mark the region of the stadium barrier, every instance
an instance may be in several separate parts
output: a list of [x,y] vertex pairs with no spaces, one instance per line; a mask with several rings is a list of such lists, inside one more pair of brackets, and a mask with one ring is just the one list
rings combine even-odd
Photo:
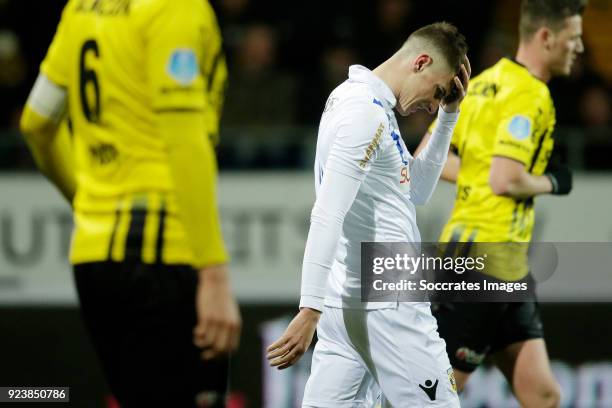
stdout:
[[[104,407],[109,397],[98,364],[80,321],[67,256],[72,225],[68,206],[48,183],[39,175],[0,176],[0,331],[0,361],[4,362],[0,375],[0,384],[70,386],[73,406]],[[281,372],[266,367],[264,348],[285,327],[286,321],[296,312],[299,287],[300,267],[314,195],[313,179],[309,173],[221,173],[219,195],[224,232],[232,257],[232,279],[240,300],[244,323],[243,337],[240,351],[232,359],[232,390],[237,407],[291,408],[298,405],[308,373],[310,360],[306,355],[297,367]],[[612,306],[608,303],[546,303],[541,306],[549,352],[554,362],[554,371],[563,388],[563,407],[612,408],[612,359],[608,350],[612,340],[612,326],[607,324]],[[568,197],[543,197],[538,199],[535,238],[541,242],[612,242],[612,220],[609,216],[609,204],[612,200],[611,175],[578,175],[575,180],[575,191]],[[464,408],[518,407],[499,372],[488,367],[477,372],[462,398]],[[424,240],[434,240],[451,208],[454,194],[452,186],[442,182],[428,206],[419,209],[419,223]],[[575,278],[584,290],[586,270],[577,270]],[[597,292],[602,282],[590,288]]]

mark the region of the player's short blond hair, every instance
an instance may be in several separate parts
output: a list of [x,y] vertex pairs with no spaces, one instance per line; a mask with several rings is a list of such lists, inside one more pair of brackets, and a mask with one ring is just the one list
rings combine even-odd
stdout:
[[465,38],[454,25],[446,22],[438,22],[423,27],[413,32],[406,41],[403,48],[411,48],[416,44],[425,44],[424,47],[431,47],[442,56],[447,64],[453,72],[459,73],[461,65],[467,53],[468,47]]

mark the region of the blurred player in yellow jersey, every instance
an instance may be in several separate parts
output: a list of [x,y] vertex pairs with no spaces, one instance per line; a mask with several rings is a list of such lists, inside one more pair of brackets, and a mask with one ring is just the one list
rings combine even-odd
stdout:
[[[575,57],[583,51],[581,14],[586,4],[586,0],[522,0],[519,26],[520,42],[515,60],[505,58],[473,79],[451,141],[451,151],[441,177],[457,184],[457,196],[452,214],[442,233],[441,242],[530,242],[534,222],[534,197],[541,194],[568,194],[572,188],[569,169],[547,167],[553,147],[552,133],[555,123],[555,109],[546,83],[553,77],[568,75]],[[559,388],[550,368],[536,299],[523,303],[465,303],[441,304],[434,306],[440,334],[445,340],[459,389],[463,388],[469,376],[489,353],[493,355],[494,362],[503,371],[522,407],[558,407],[560,399]],[[528,273],[528,266],[524,257],[522,263],[508,263],[509,267],[493,272],[496,278],[509,281],[522,280]],[[430,137],[428,132],[422,144]]]
[[[216,138],[227,72],[217,22],[212,8],[205,0],[69,0],[24,111],[20,125],[39,167],[57,186],[74,208],[75,227],[70,255],[84,320],[102,362],[110,387],[123,407],[165,406],[180,407],[195,406],[196,396],[206,390],[216,392],[220,406],[227,384],[227,353],[238,346],[241,321],[238,308],[230,287],[227,268],[228,258],[221,235],[216,199],[216,163],[212,139]],[[66,116],[72,121],[72,137],[57,127]]]

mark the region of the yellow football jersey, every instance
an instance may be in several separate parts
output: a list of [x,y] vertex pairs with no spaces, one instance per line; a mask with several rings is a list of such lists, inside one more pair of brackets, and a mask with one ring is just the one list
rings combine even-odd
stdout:
[[[52,81],[68,89],[68,112],[74,136],[77,190],[74,202],[75,226],[70,261],[77,263],[109,260],[118,261],[133,259],[151,263],[155,262],[193,264],[193,252],[187,242],[186,231],[180,220],[166,151],[156,126],[156,115],[164,111],[179,112],[188,111],[200,114],[209,134],[201,137],[216,138],[227,72],[221,45],[221,37],[213,10],[205,0],[70,0],[64,10],[55,36],[41,67],[41,72]],[[223,262],[227,256],[221,240],[213,237],[211,241],[214,262]],[[213,179],[201,183],[214,183]]]
[[[451,147],[460,157],[461,162],[457,180],[456,198],[452,214],[441,235],[440,242],[530,242],[534,223],[534,198],[519,200],[494,194],[488,182],[491,162],[493,156],[501,156],[523,163],[527,171],[534,175],[543,175],[553,148],[552,132],[555,124],[555,110],[547,85],[529,73],[525,67],[516,62],[505,58],[471,80],[468,94],[461,106],[461,113],[452,138]],[[520,256],[509,250],[505,257],[513,258],[508,267],[491,274],[503,279],[512,280],[521,278],[527,274],[526,252]],[[521,254],[526,246],[519,246]]]

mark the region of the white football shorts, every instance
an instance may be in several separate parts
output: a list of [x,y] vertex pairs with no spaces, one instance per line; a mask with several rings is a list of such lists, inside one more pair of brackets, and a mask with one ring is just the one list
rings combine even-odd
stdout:
[[436,319],[432,316],[429,303],[399,303],[395,309],[346,309],[325,307],[317,328],[318,341],[313,354],[311,373],[306,385],[302,407],[323,408],[373,407],[382,402],[382,407],[415,408],[422,407],[455,408],[460,406],[452,369],[446,352],[445,341],[438,336]]

